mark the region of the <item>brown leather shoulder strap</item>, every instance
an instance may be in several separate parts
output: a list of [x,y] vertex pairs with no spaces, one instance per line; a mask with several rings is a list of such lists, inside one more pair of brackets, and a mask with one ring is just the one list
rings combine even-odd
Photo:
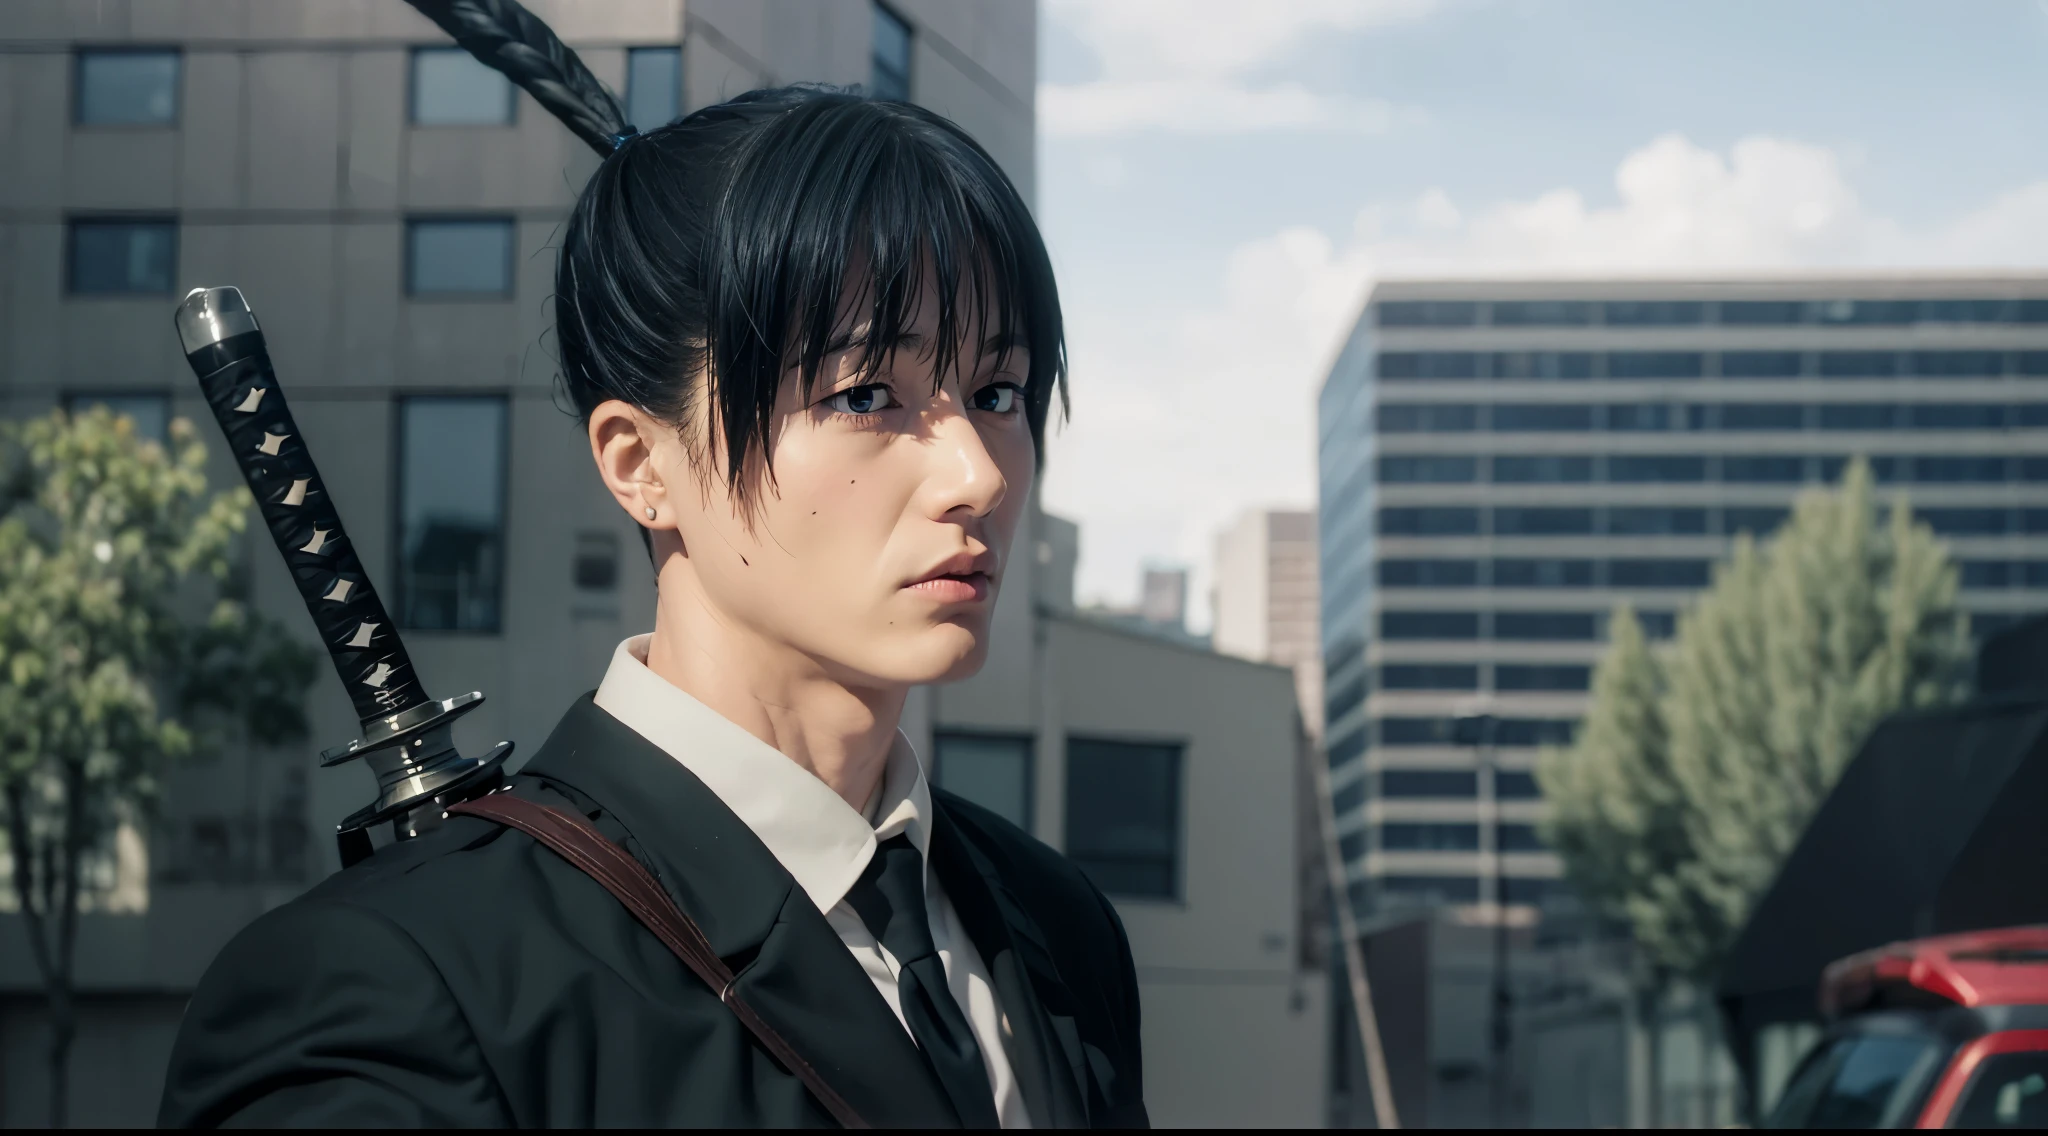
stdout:
[[652,874],[620,846],[607,838],[581,815],[502,792],[455,804],[447,812],[479,817],[524,832],[597,881],[616,898],[710,988],[775,1059],[794,1074],[843,1127],[862,1130],[870,1127],[792,1046],[735,993],[734,976],[693,920],[676,905]]

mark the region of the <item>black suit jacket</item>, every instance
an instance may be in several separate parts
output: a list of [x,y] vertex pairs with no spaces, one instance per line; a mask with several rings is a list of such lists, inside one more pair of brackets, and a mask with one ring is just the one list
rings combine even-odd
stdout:
[[[390,847],[259,919],[224,948],[188,1006],[168,1073],[159,1122],[168,1126],[830,1126],[832,1118],[757,1044],[728,1009],[600,885],[521,832],[459,816],[420,838]],[[944,1092],[903,1027],[814,904],[746,826],[679,763],[585,699],[578,701],[515,781],[513,793],[581,811],[652,871],[737,974],[736,990],[877,1128],[956,1125]],[[930,862],[982,957],[1014,1034],[1007,1053],[1035,1126],[1143,1126],[1137,988],[1124,930],[1108,901],[1064,858],[991,813],[936,791]]]

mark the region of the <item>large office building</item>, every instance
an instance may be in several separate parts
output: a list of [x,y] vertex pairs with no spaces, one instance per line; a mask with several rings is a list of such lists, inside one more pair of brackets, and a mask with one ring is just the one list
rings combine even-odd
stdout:
[[[1327,747],[1350,886],[1362,909],[1383,911],[1411,904],[1536,905],[1555,889],[1561,866],[1536,837],[1542,806],[1531,770],[1539,746],[1565,741],[1582,711],[1612,606],[1630,602],[1652,636],[1665,635],[1739,533],[1770,534],[1803,486],[1835,480],[1854,457],[1868,457],[1881,491],[1900,490],[1959,560],[1963,603],[1980,635],[2048,605],[2048,277],[1895,275],[1708,281],[1419,281],[1378,285],[1319,394],[1319,481]],[[1491,730],[1457,730],[1458,718],[1492,718]]]
[[[12,418],[104,402],[158,437],[174,415],[193,419],[211,445],[215,484],[237,484],[170,325],[177,298],[196,285],[239,284],[256,310],[308,444],[431,693],[483,690],[489,701],[456,729],[467,750],[515,739],[515,764],[538,747],[564,708],[596,684],[618,640],[652,626],[653,581],[635,529],[595,478],[584,437],[553,395],[549,300],[558,231],[597,158],[535,103],[461,52],[402,0],[9,0],[0,35],[0,413]],[[1114,898],[1130,936],[1144,998],[1146,1077],[1160,1123],[1300,1124],[1321,1115],[1321,982],[1300,961],[1292,769],[1300,749],[1287,673],[1104,626],[1072,610],[1075,527],[1032,509],[1000,597],[990,663],[973,681],[914,693],[903,724],[939,782],[995,808],[1070,856]],[[78,937],[79,1034],[71,1060],[70,1118],[82,1126],[150,1123],[166,1055],[193,983],[229,935],[334,870],[333,824],[373,794],[363,768],[315,769],[315,752],[359,733],[346,697],[324,667],[307,694],[311,736],[297,746],[209,753],[170,772],[157,815],[113,843],[115,884],[92,894]],[[752,88],[804,80],[856,85],[933,108],[973,133],[1031,199],[1038,12],[1032,0],[527,0],[623,99],[642,128]],[[44,1001],[26,939],[0,888],[0,1127],[36,1127],[48,1118]],[[279,560],[259,538],[245,547],[257,604],[310,641],[314,631]]]

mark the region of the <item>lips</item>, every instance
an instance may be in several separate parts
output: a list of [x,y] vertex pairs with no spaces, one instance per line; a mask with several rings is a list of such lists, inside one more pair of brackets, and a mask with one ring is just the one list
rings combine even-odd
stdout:
[[992,593],[992,569],[994,557],[990,551],[978,555],[962,552],[950,557],[907,586],[906,590],[943,604],[982,602]]

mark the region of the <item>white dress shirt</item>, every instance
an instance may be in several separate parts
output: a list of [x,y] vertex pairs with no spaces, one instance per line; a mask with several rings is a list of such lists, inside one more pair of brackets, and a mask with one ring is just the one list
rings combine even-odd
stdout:
[[888,756],[884,777],[865,817],[825,784],[786,756],[647,669],[648,634],[621,642],[595,695],[595,704],[682,764],[747,825],[815,903],[899,1019],[903,1021],[896,976],[900,966],[844,900],[882,841],[904,833],[926,861],[924,891],[930,928],[953,995],[968,1020],[984,1059],[1002,1127],[1027,1129],[1031,1124],[1004,1049],[1009,1032],[985,965],[928,864],[932,801],[917,755],[900,730]]

